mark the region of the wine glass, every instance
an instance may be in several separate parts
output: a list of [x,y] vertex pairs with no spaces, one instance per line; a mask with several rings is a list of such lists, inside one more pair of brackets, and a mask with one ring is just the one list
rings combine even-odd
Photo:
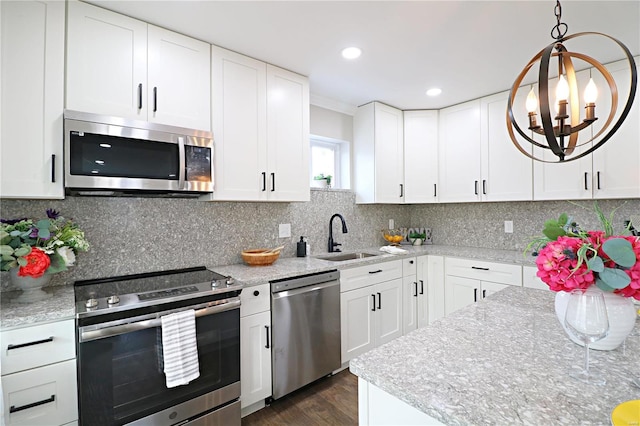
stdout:
[[602,292],[592,290],[576,289],[571,291],[565,315],[565,324],[569,332],[578,340],[583,343],[585,348],[584,369],[580,371],[570,373],[570,376],[583,382],[602,385],[607,381],[602,376],[595,372],[589,370],[589,344],[602,339],[607,336],[609,329],[609,324],[605,301]]

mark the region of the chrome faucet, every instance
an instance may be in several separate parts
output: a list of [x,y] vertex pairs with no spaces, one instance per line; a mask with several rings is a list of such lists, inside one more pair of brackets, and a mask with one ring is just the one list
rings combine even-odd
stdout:
[[333,241],[333,237],[332,226],[333,219],[337,217],[341,219],[342,225],[342,232],[343,234],[348,232],[346,224],[344,217],[340,214],[336,213],[331,217],[329,225],[328,251],[329,253],[334,252],[341,252],[341,250],[335,247],[342,245]]

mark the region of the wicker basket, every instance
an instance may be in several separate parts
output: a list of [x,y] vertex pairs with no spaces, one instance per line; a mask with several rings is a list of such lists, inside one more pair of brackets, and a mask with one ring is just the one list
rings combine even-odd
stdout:
[[267,253],[268,249],[253,249],[242,251],[241,255],[246,264],[253,266],[263,266],[270,265],[276,261],[279,257],[280,251],[271,252]]

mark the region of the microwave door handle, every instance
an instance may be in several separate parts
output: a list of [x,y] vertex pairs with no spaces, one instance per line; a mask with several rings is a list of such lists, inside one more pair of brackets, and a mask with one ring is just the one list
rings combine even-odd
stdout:
[[186,166],[185,153],[185,145],[183,136],[178,136],[179,156],[179,171],[178,190],[184,190],[185,186],[185,170]]

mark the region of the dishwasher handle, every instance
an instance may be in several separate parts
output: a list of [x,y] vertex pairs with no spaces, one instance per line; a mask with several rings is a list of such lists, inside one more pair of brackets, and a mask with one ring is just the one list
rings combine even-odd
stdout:
[[317,284],[315,284],[290,290],[281,291],[276,293],[272,293],[272,300],[275,300],[283,298],[291,297],[324,289],[336,286],[339,286],[339,281],[335,280]]

